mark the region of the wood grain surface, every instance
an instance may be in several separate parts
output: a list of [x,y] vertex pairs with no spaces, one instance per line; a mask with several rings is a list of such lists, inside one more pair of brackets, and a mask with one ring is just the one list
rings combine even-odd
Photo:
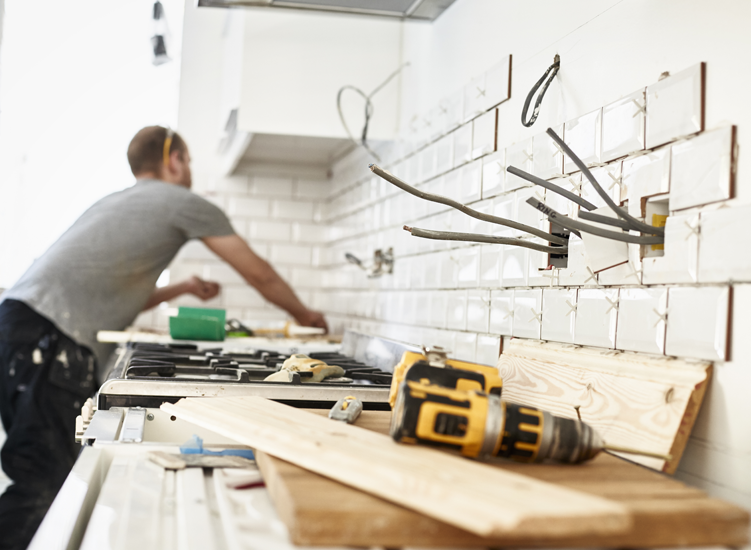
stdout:
[[443,522],[484,537],[571,537],[589,535],[612,535],[625,532],[631,525],[631,516],[624,506],[616,502],[529,477],[512,471],[465,459],[426,447],[397,444],[388,436],[354,426],[333,421],[315,414],[254,396],[223,398],[187,398],[173,404],[163,404],[161,408],[170,414],[211,430],[271,455]]
[[622,455],[646,466],[672,474],[677,467],[699,410],[711,373],[711,362],[689,362],[676,359],[632,353],[617,353],[591,348],[526,340],[512,339],[499,359],[498,365],[503,381],[503,398],[511,402],[522,403],[547,410],[561,417],[576,418],[578,407],[582,420],[595,427],[607,444],[634,448],[671,456],[670,461],[634,455]]
[[[589,463],[575,466],[522,464],[499,462],[491,466],[618,501],[631,512],[634,522],[626,532],[616,535],[547,536],[543,533],[524,536],[507,536],[484,538],[311,472],[262,452],[257,452],[257,460],[273,501],[295,544],[316,546],[449,547],[521,547],[540,546],[575,547],[657,547],[711,545],[743,546],[748,543],[749,517],[746,510],[706,496],[703,492],[656,472],[604,453]],[[391,413],[381,411],[364,411],[356,423],[360,427],[387,434]],[[310,411],[325,416],[328,411]]]

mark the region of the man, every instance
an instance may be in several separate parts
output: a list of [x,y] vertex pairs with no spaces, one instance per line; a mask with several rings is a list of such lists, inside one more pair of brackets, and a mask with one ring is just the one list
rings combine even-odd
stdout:
[[240,273],[264,298],[285,310],[301,325],[328,328],[322,315],[305,307],[270,265],[258,256],[235,231],[221,209],[191,192],[190,154],[181,136],[156,125],[137,132],[128,149],[128,159],[137,184],[102,199],[86,211],[4,295],[0,307],[0,414],[8,438],[0,453],[3,469],[14,482],[0,498],[0,549],[26,547],[76,459],[80,447],[73,440],[75,420],[85,399],[93,393],[102,377],[96,366],[105,364],[108,348],[96,342],[96,332],[103,329],[120,330],[130,325],[139,312],[187,292],[206,300],[219,293],[219,285],[195,278],[157,289],[156,280],[185,242],[198,238]]

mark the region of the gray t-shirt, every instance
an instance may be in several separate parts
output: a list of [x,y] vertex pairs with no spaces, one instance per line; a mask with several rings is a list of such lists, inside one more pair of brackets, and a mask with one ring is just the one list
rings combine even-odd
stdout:
[[147,302],[160,275],[183,245],[190,239],[235,234],[226,216],[218,207],[183,187],[154,180],[139,180],[134,186],[103,198],[92,206],[48,249],[2,297],[22,301],[55,323],[59,329],[79,343],[88,346],[97,354],[101,369],[112,347],[96,342],[96,331],[101,330],[121,330],[130,325]]

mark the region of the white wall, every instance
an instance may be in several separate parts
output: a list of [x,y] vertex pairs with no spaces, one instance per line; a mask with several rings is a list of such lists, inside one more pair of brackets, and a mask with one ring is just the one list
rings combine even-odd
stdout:
[[0,287],[9,288],[33,261],[87,208],[99,198],[134,183],[126,159],[126,148],[135,132],[146,125],[160,124],[176,125],[182,19],[182,1],[168,0],[163,2],[172,34],[168,52],[176,61],[156,67],[152,65],[151,37],[153,33],[152,1],[108,3],[89,1],[70,3],[43,0],[39,2],[14,1],[7,4],[0,62],[2,73],[0,91]]

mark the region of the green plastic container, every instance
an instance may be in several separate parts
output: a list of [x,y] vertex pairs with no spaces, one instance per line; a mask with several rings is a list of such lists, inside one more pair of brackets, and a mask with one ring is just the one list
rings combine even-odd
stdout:
[[225,337],[225,326],[226,312],[222,309],[179,307],[178,316],[170,318],[170,334],[173,339],[180,340],[189,340],[222,341]]

